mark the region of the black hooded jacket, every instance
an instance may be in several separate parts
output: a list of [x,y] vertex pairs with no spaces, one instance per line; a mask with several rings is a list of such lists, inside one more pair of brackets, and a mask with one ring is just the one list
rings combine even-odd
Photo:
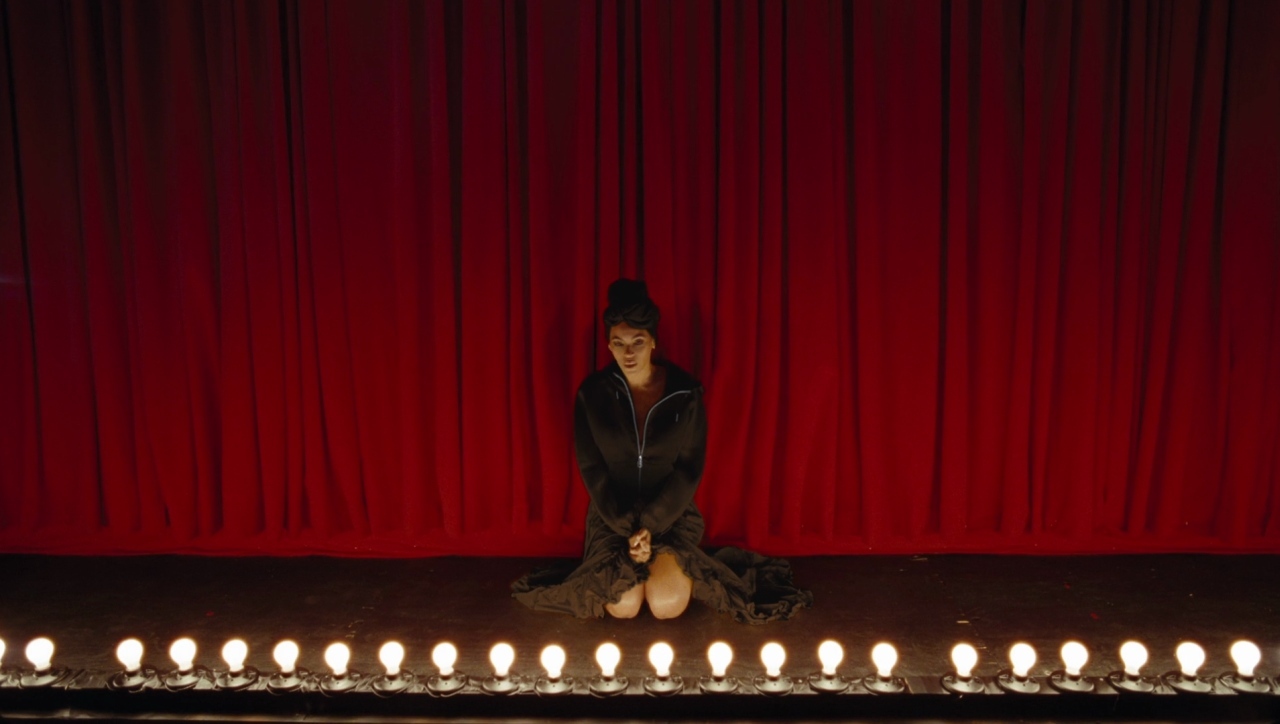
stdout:
[[617,534],[629,537],[641,529],[648,529],[657,540],[670,528],[690,506],[702,476],[705,458],[707,427],[700,383],[688,373],[667,361],[662,364],[667,372],[665,393],[647,415],[647,419],[638,430],[630,390],[620,367],[615,362],[587,377],[579,387],[575,409],[575,446],[579,467],[594,506],[605,523]]

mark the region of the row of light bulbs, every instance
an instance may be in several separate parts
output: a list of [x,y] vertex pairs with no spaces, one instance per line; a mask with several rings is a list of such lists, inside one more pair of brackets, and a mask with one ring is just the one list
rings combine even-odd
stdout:
[[[159,678],[168,689],[190,688],[211,673],[195,666],[197,644],[190,637],[175,640],[168,651],[177,668],[161,677],[156,670],[142,665],[144,647],[140,640],[131,638],[120,643],[115,654],[124,668],[111,679],[118,688],[139,688]],[[1231,645],[1230,654],[1237,670],[1219,678],[1236,691],[1264,693],[1272,689],[1269,681],[1254,674],[1262,653],[1253,642],[1242,640]],[[1175,651],[1180,670],[1164,677],[1170,685],[1183,691],[1206,692],[1213,690],[1211,681],[1197,676],[1207,657],[1203,648],[1192,642],[1183,642]],[[1093,683],[1082,674],[1090,655],[1085,645],[1071,640],[1060,648],[1064,668],[1051,674],[1049,684],[1062,691],[1093,691]],[[1124,669],[1106,677],[1114,687],[1129,691],[1152,691],[1155,684],[1140,671],[1149,659],[1146,647],[1131,640],[1119,648]],[[1039,691],[1039,683],[1029,672],[1038,659],[1034,647],[1018,642],[1009,649],[1011,668],[999,674],[997,684],[1008,691],[1028,693]],[[228,668],[212,676],[221,688],[245,688],[258,680],[259,672],[245,665],[249,647],[242,639],[231,639],[220,652]],[[975,647],[961,642],[950,652],[954,670],[943,677],[943,686],[954,693],[979,693],[986,685],[972,673],[979,659]],[[447,695],[462,690],[468,678],[454,669],[459,654],[454,644],[443,642],[435,646],[430,657],[438,672],[426,681],[431,692]],[[835,693],[847,689],[851,683],[837,672],[845,653],[840,643],[828,639],[817,648],[822,670],[808,677],[814,690]],[[879,642],[870,653],[876,672],[862,681],[868,689],[881,693],[905,692],[905,682],[892,674],[899,657],[893,645]],[[645,690],[655,694],[674,694],[683,688],[682,680],[670,672],[675,650],[663,641],[652,645],[647,655],[655,674],[644,681]],[[296,643],[286,639],[275,646],[272,655],[279,668],[267,682],[272,689],[298,689],[311,673],[297,668],[300,649]],[[766,694],[789,693],[795,682],[781,674],[787,657],[782,644],[766,643],[760,652],[765,674],[754,678],[756,688]],[[590,689],[597,694],[621,693],[627,687],[626,679],[616,674],[622,651],[613,643],[603,643],[594,654],[601,673],[590,680]],[[510,644],[498,643],[489,651],[493,674],[482,681],[482,688],[491,693],[511,693],[519,689],[519,678],[510,675],[516,652]],[[386,671],[374,685],[390,693],[409,687],[416,677],[401,668],[405,657],[404,646],[392,640],[381,647],[378,656]],[[22,684],[30,686],[57,681],[60,671],[52,667],[54,643],[43,637],[32,640],[24,650],[33,670],[22,675]],[[565,693],[572,689],[572,679],[563,675],[567,654],[558,644],[544,647],[539,658],[546,675],[536,679],[539,693]],[[728,644],[716,641],[707,650],[711,673],[699,681],[704,692],[735,691],[738,681],[726,675],[734,653]],[[346,644],[334,643],[325,650],[324,659],[332,673],[319,677],[322,688],[337,691],[353,688],[359,676],[348,670],[351,652]],[[0,664],[6,650],[0,639]]]

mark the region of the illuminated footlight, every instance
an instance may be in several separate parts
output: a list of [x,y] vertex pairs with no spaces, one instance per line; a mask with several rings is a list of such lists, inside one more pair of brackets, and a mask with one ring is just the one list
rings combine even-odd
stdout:
[[449,696],[455,694],[464,688],[468,680],[466,675],[454,669],[458,656],[457,648],[449,642],[440,642],[433,648],[431,658],[439,673],[428,677],[427,686],[429,693],[438,696]]
[[282,640],[273,648],[273,659],[279,668],[268,680],[268,689],[277,692],[292,691],[298,689],[311,672],[295,667],[300,653],[298,645],[290,640]]
[[1006,692],[1021,694],[1034,694],[1039,692],[1041,687],[1038,681],[1031,677],[1030,670],[1037,660],[1037,655],[1033,647],[1025,643],[1016,643],[1010,651],[1011,670],[1002,671],[997,677],[997,685]]
[[879,643],[872,649],[871,657],[876,670],[876,674],[865,677],[863,684],[866,689],[877,694],[893,694],[902,693],[907,690],[904,679],[893,676],[893,669],[898,661],[898,653],[892,645],[887,643]]
[[843,662],[844,654],[843,647],[837,642],[833,640],[826,640],[821,643],[818,649],[818,657],[821,664],[821,671],[810,675],[809,680],[810,688],[820,693],[836,694],[847,690],[850,684],[848,680],[838,674],[838,667]]
[[227,671],[218,673],[215,683],[219,689],[234,691],[242,690],[250,686],[258,680],[259,672],[252,667],[246,667],[245,663],[248,653],[248,646],[242,639],[231,639],[224,644],[221,654],[228,667]]
[[329,693],[341,693],[349,691],[356,687],[360,678],[358,674],[348,670],[351,654],[350,649],[345,643],[337,642],[327,647],[324,654],[324,659],[331,672],[320,679],[320,687],[322,692]]
[[194,662],[197,651],[196,643],[190,638],[183,637],[176,640],[170,645],[169,656],[177,668],[167,673],[163,680],[164,687],[172,691],[182,691],[195,687],[203,677],[203,671],[197,671]]
[[1049,678],[1050,685],[1055,689],[1064,693],[1089,693],[1095,691],[1096,685],[1082,674],[1083,668],[1089,657],[1087,648],[1079,642],[1069,641],[1062,646],[1060,653],[1064,665],[1064,669],[1052,673]]
[[400,668],[405,658],[405,650],[403,645],[395,641],[388,641],[379,649],[379,660],[384,668],[384,674],[375,678],[372,686],[376,692],[384,694],[392,694],[401,692],[412,686],[416,680],[412,672]]
[[107,681],[108,688],[120,690],[136,691],[142,689],[150,682],[155,680],[156,672],[150,667],[143,669],[142,662],[144,647],[140,640],[133,638],[123,640],[117,647],[116,656],[124,670],[115,672]]
[[786,653],[784,648],[776,642],[771,642],[764,645],[761,650],[761,660],[765,667],[765,675],[755,677],[754,684],[759,692],[769,695],[778,696],[790,694],[794,690],[794,685],[790,677],[783,676],[781,669],[786,660]]
[[595,659],[600,669],[600,675],[591,678],[588,683],[588,688],[592,694],[601,697],[615,696],[624,692],[627,688],[629,682],[625,676],[618,676],[616,672],[618,666],[621,661],[621,651],[616,645],[610,642],[606,642],[598,647],[595,654]]
[[728,676],[727,671],[733,659],[733,650],[727,643],[718,641],[711,644],[708,650],[708,659],[712,675],[699,678],[699,687],[706,693],[719,694],[731,693],[737,690],[738,682],[736,678]]
[[53,666],[52,659],[55,649],[54,643],[49,639],[42,636],[29,642],[25,650],[25,654],[28,661],[33,667],[33,671],[26,671],[17,676],[19,685],[25,688],[41,687],[53,685],[63,679],[68,672],[65,668]]
[[951,657],[954,671],[945,675],[941,681],[943,688],[952,693],[961,695],[984,693],[985,685],[982,680],[972,675],[973,670],[977,663],[978,657],[977,651],[971,644],[961,643],[952,648]]
[[1176,649],[1175,656],[1179,664],[1179,671],[1169,672],[1164,676],[1165,682],[1178,693],[1191,694],[1207,694],[1213,691],[1212,683],[1198,677],[1198,670],[1204,664],[1206,657],[1204,649],[1194,642],[1183,642]]
[[674,661],[674,652],[672,647],[664,642],[658,642],[651,647],[648,654],[649,660],[655,671],[655,675],[647,677],[643,680],[643,687],[649,694],[657,696],[669,696],[679,693],[683,688],[683,682],[681,677],[672,675],[670,669]]
[[1124,667],[1123,671],[1112,672],[1108,677],[1108,683],[1118,691],[1129,693],[1150,693],[1154,691],[1155,687],[1154,683],[1141,675],[1141,669],[1148,662],[1148,653],[1146,647],[1136,641],[1128,641],[1120,647],[1120,657]]
[[1257,645],[1247,640],[1242,640],[1234,643],[1230,650],[1230,655],[1236,667],[1236,671],[1224,674],[1219,678],[1222,683],[1236,692],[1244,694],[1264,694],[1271,691],[1271,684],[1263,677],[1255,676],[1255,670],[1261,659],[1261,651]]
[[517,677],[510,676],[510,671],[515,659],[515,651],[511,645],[504,643],[498,643],[490,649],[490,661],[494,671],[493,675],[486,678],[482,684],[482,689],[488,693],[498,695],[507,695],[515,692],[521,687]]
[[561,647],[553,644],[544,648],[540,656],[540,662],[545,672],[545,676],[540,676],[535,683],[535,693],[544,696],[557,696],[567,694],[572,691],[574,683],[572,677],[563,677],[563,668],[567,659],[566,651]]

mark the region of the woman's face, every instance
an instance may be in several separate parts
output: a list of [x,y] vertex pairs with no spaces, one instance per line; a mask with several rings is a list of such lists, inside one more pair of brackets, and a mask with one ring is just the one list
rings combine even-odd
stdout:
[[648,370],[655,345],[653,337],[647,330],[635,329],[624,322],[611,328],[609,335],[609,348],[619,366],[628,375],[642,373]]

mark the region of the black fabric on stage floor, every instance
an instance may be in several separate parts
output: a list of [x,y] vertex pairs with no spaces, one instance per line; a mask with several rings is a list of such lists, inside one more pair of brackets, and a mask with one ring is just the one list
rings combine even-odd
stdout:
[[814,591],[814,606],[785,621],[750,627],[695,603],[682,618],[659,622],[644,612],[634,621],[584,619],[531,611],[510,598],[509,583],[540,561],[529,559],[434,559],[402,560],[158,557],[101,558],[0,556],[0,637],[7,641],[6,666],[25,665],[21,652],[29,638],[47,634],[57,643],[56,663],[72,668],[115,670],[115,645],[125,637],[138,636],[147,647],[146,661],[162,669],[171,667],[166,651],[175,637],[191,635],[200,647],[197,662],[218,669],[220,648],[228,637],[241,636],[250,644],[249,664],[272,671],[271,648],[280,638],[294,638],[302,647],[301,666],[324,671],[323,647],[339,639],[353,646],[352,669],[378,673],[377,649],[386,639],[400,640],[408,650],[405,667],[428,673],[430,647],[445,638],[460,648],[459,670],[480,674],[489,671],[488,647],[504,639],[518,651],[514,671],[536,675],[541,646],[557,642],[568,650],[567,675],[592,675],[595,646],[610,639],[623,649],[622,675],[642,676],[650,672],[644,653],[654,641],[666,640],[676,649],[676,672],[706,673],[706,647],[715,640],[729,641],[737,655],[729,673],[749,677],[762,672],[758,651],[765,642],[779,641],[788,648],[787,673],[798,675],[817,670],[816,647],[827,636],[841,641],[847,649],[845,669],[862,676],[870,671],[870,646],[883,639],[898,645],[902,676],[931,676],[947,671],[950,647],[962,640],[976,645],[982,658],[975,673],[988,676],[1006,667],[1008,646],[1022,639],[1037,647],[1040,658],[1033,671],[1044,675],[1060,667],[1058,649],[1069,637],[1086,643],[1092,655],[1086,673],[1101,674],[1119,668],[1118,646],[1129,637],[1144,641],[1151,652],[1150,674],[1175,669],[1174,649],[1181,640],[1195,640],[1207,649],[1206,673],[1231,670],[1227,649],[1236,638],[1249,637],[1263,648],[1262,674],[1280,673],[1280,585],[1275,556],[1159,556],[1041,557],[960,556],[799,558],[792,561],[797,583]]

